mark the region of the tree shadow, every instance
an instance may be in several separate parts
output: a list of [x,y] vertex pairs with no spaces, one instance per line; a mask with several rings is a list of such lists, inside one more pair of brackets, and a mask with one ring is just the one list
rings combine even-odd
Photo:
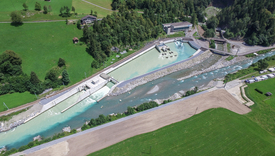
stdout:
[[25,23],[13,23],[12,21],[11,26],[13,26],[18,27],[23,25]]
[[148,152],[140,152],[145,155],[146,153],[146,155],[150,155],[152,153]]
[[84,37],[81,37],[80,39],[79,37],[79,41],[85,43],[86,43],[86,41]]

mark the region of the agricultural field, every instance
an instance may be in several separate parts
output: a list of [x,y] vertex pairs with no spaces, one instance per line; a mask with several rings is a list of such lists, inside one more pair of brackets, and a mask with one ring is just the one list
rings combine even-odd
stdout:
[[17,27],[12,26],[9,24],[0,24],[0,33],[5,37],[5,41],[0,43],[0,51],[1,53],[7,50],[12,50],[18,54],[22,58],[23,62],[22,64],[23,72],[29,75],[31,71],[34,71],[38,76],[40,80],[44,80],[46,73],[52,68],[56,67],[59,58],[63,58],[66,62],[67,70],[70,76],[71,84],[75,83],[85,78],[84,72],[86,72],[87,76],[91,75],[92,73],[91,63],[93,58],[85,51],[86,45],[81,43],[77,44],[73,44],[72,39],[75,37],[81,38],[82,34],[82,31],[77,29],[75,25],[66,25],[65,22],[52,22],[48,23],[26,23],[21,26]]
[[[61,7],[66,6],[70,7],[74,6],[76,11],[75,12],[79,14],[77,16],[73,15],[67,19],[79,19],[84,16],[88,14],[90,14],[91,10],[92,10],[97,12],[98,18],[102,18],[112,13],[112,11],[103,9],[88,3],[84,2],[81,0],[52,0],[49,2],[42,0],[12,0],[14,1],[7,0],[3,0],[1,1],[0,2],[0,21],[11,21],[10,14],[13,11],[20,11],[22,15],[23,16],[24,16],[23,20],[26,21],[32,21],[53,20],[65,20],[65,18],[59,16],[60,12],[59,12]],[[100,1],[96,0],[87,0],[90,2],[108,9],[111,9],[111,0],[104,0]],[[43,11],[37,11],[34,10],[35,6],[35,2],[39,2],[41,5],[41,9],[43,10],[43,5],[49,6],[49,4],[52,8],[52,12],[51,12],[47,14],[43,14]],[[23,6],[22,6],[24,2],[26,3],[28,7],[28,11],[23,11]]]
[[[275,119],[275,115],[274,117],[275,111],[275,89],[274,87],[275,83],[275,79],[273,78],[274,79],[270,79],[259,82],[248,84],[248,88],[245,88],[247,97],[254,101],[255,103],[252,108],[254,108],[252,112],[248,114],[249,115],[247,116],[260,125],[269,132],[273,134],[274,136],[275,132],[275,125],[274,127]],[[269,97],[265,95],[263,95],[267,92],[271,92],[273,95]],[[264,93],[262,94],[261,94],[255,90],[256,88],[261,91]]]
[[89,155],[91,156],[98,155],[141,155],[145,154],[158,155],[237,155],[270,155],[275,152],[275,144],[274,137],[256,123],[252,121],[245,115],[240,115],[225,109],[219,108],[205,111],[188,119],[167,126],[152,132],[136,136]]
[[[106,10],[93,5],[85,2],[81,0],[73,0],[72,3],[72,4],[75,8],[77,13],[82,15],[86,15],[91,13],[91,10],[93,10],[93,12],[97,11],[97,16],[98,18],[102,18],[112,13],[112,11]],[[89,2],[99,5],[102,3],[95,3],[95,1],[91,1]],[[103,0],[105,1],[107,0]]]
[[112,1],[113,0],[85,0],[87,1],[100,6],[108,9],[112,9],[111,5]]
[[31,102],[35,100],[36,100],[36,96],[32,94],[28,93],[30,92],[25,92],[23,93],[18,93],[8,94],[0,96],[0,112],[4,111],[8,110],[7,109],[3,104],[4,101],[6,105],[7,105],[9,109],[14,108],[23,104]]
[[[41,8],[42,10],[44,5],[48,6],[51,5],[52,9],[52,10],[51,14],[57,16],[53,16],[57,18],[58,18],[59,12],[61,7],[66,6],[68,6],[70,9],[72,5],[72,0],[52,0],[49,2],[42,0],[1,0],[0,3],[0,21],[9,21],[10,19],[10,13],[13,11],[20,11],[24,9],[22,5],[23,5],[24,1],[28,7],[28,8],[32,14],[33,13],[38,14],[37,11],[34,11],[35,7],[35,2],[39,2],[41,4]],[[50,15],[44,15],[42,12],[41,15],[43,15],[47,17],[50,16]],[[41,20],[39,17],[41,16],[38,16],[37,19]],[[37,16],[36,14],[35,16]],[[51,18],[53,18],[52,16]]]

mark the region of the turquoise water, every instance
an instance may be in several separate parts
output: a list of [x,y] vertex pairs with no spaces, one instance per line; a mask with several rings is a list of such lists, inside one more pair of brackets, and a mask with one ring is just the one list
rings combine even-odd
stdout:
[[[41,132],[46,131],[52,128],[53,127],[58,127],[59,124],[67,121],[96,104],[96,100],[97,100],[104,96],[110,90],[108,87],[104,87],[98,91],[82,101],[75,106],[63,113],[61,113],[62,110],[71,104],[77,99],[79,95],[83,94],[83,92],[80,92],[76,94],[68,99],[65,100],[56,106],[52,108],[25,124],[23,124],[14,129],[7,132],[0,133],[0,147],[3,146],[8,145],[8,147],[18,147],[22,145],[20,144],[27,144],[30,140],[33,137],[41,134]],[[60,127],[60,131],[62,128],[64,127]]]
[[185,60],[191,56],[197,51],[191,47],[188,43],[183,43],[179,46],[178,46],[173,42],[165,44],[178,56],[170,58],[172,57],[167,58],[165,57],[159,52],[155,48],[149,51],[128,63],[109,73],[110,74],[107,74],[112,76],[119,81],[123,81],[128,80],[133,78],[150,72],[161,68],[181,61]]
[[[7,145],[8,148],[19,147],[28,144],[34,136],[40,135],[43,137],[47,137],[52,136],[57,133],[61,132],[62,128],[69,125],[73,128],[76,128],[82,126],[86,120],[97,117],[101,114],[107,115],[113,113],[120,113],[125,111],[128,106],[134,106],[152,100],[160,98],[166,98],[181,90],[188,90],[195,86],[200,86],[208,84],[212,80],[220,77],[224,77],[227,73],[231,73],[241,69],[246,68],[253,63],[268,56],[273,56],[275,52],[272,52],[267,54],[256,57],[252,59],[237,63],[233,65],[186,79],[182,81],[177,80],[184,71],[179,71],[138,87],[129,92],[118,96],[107,97],[98,103],[94,101],[105,95],[109,90],[108,86],[103,88],[77,105],[62,114],[60,112],[64,106],[62,106],[72,102],[69,100],[65,101],[59,105],[53,108],[26,124],[20,126],[11,131],[4,133],[0,133],[0,146]],[[146,94],[150,89],[157,85],[159,86],[159,91],[152,94]]]

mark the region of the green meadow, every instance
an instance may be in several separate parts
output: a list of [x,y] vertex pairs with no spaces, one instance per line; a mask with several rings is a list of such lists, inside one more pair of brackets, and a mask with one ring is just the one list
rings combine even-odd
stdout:
[[8,94],[1,96],[0,97],[0,113],[1,111],[5,111],[8,109],[4,106],[3,101],[6,104],[9,109],[22,105],[22,103],[28,103],[33,101],[36,100],[36,96],[32,94],[29,93],[29,92],[26,92],[22,93],[18,93]]
[[[35,7],[35,3],[37,2],[41,4],[41,8],[43,11],[43,7],[44,5],[48,6],[51,5],[52,9],[52,11],[51,13],[58,16],[54,16],[58,18],[59,12],[61,7],[66,6],[68,6],[70,9],[72,5],[72,0],[51,0],[50,2],[42,0],[1,0],[0,3],[0,20],[3,21],[8,21],[10,20],[10,16],[9,16],[12,11],[20,11],[24,9],[22,5],[23,5],[24,2],[28,6],[28,10],[35,12],[35,14],[37,14],[38,13],[34,11]],[[41,15],[47,16],[51,16],[49,15],[45,15],[41,13]],[[38,19],[41,20],[38,15],[37,20]]]
[[213,156],[228,155],[274,155],[275,151],[275,144],[274,137],[270,135],[267,131],[244,115],[237,114],[222,108],[212,109],[203,112],[188,119],[166,126],[155,131],[133,137],[94,153],[93,153],[88,156],[101,155],[174,155],[209,155]]
[[[91,154],[89,156],[100,155],[218,155],[216,156],[225,155],[274,155],[275,151],[275,91],[275,78],[251,84],[248,84],[248,88],[245,88],[247,96],[256,103],[251,107],[252,111],[245,115],[240,115],[222,108],[207,110],[186,120],[181,121],[177,123],[166,126],[155,131],[133,137],[111,146]],[[263,95],[267,92],[274,94],[270,97]],[[255,89],[262,90],[263,94],[258,93]]]
[[111,5],[112,1],[113,0],[87,0],[87,1],[100,6],[108,9],[112,9]]
[[[70,7],[74,6],[76,11],[75,12],[79,14],[77,16],[73,15],[67,19],[79,19],[84,16],[88,14],[90,14],[91,10],[96,11],[98,16],[98,18],[102,18],[112,13],[112,11],[106,10],[93,5],[82,1],[83,0],[51,0],[50,2],[42,0],[1,0],[0,3],[0,21],[11,21],[10,14],[13,11],[18,11],[22,12],[25,17],[22,19],[25,21],[32,21],[53,20],[64,20],[67,18],[63,18],[59,16],[60,12],[59,12],[61,7],[66,6]],[[43,14],[41,10],[40,12],[34,10],[35,8],[35,2],[40,2],[42,11],[44,5],[48,6],[50,5],[52,9],[52,12],[47,14]],[[111,9],[111,0],[104,0],[100,1],[96,0],[87,0],[90,2],[95,4],[106,8]],[[24,9],[22,5],[24,4],[22,3],[26,3],[28,7],[29,13],[32,14],[30,17],[25,16],[26,12],[22,11]]]
[[[93,5],[85,2],[81,0],[73,0],[72,3],[72,4],[75,8],[77,13],[81,14],[82,15],[86,15],[91,13],[91,10],[93,10],[93,12],[97,11],[97,16],[98,18],[102,18],[112,13],[112,11],[103,9]],[[88,0],[90,1],[89,2],[96,4],[100,6],[101,6],[102,3],[95,1]],[[107,0],[103,0],[105,1]]]

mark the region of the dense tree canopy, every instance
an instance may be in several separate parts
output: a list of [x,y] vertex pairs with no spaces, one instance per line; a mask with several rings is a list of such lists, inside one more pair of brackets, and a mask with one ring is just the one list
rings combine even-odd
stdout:
[[90,55],[92,55],[95,60],[97,60],[92,63],[92,67],[97,67],[103,63],[111,54],[111,47],[119,45],[126,46],[135,46],[139,45],[139,43],[149,39],[158,37],[161,32],[162,32],[162,28],[160,24],[160,17],[154,16],[151,21],[150,17],[145,18],[141,15],[140,17],[136,11],[129,12],[129,11],[126,7],[120,6],[118,13],[114,12],[112,15],[108,15],[100,21],[95,21],[91,30],[88,26],[84,26],[83,31],[83,38],[89,46],[88,50],[87,50]]
[[229,31],[226,35],[226,37],[232,37],[239,38],[244,37],[246,42],[251,45],[262,45],[267,46],[275,42],[275,18],[274,14],[275,8],[275,4],[274,0],[267,0],[263,1],[255,0],[236,0],[233,5],[223,9],[218,15],[219,23],[220,26],[227,29]]
[[[161,17],[160,19],[162,23],[166,23],[171,21],[171,19],[175,20],[175,17],[184,17],[180,19],[183,20],[187,20],[191,22],[190,18],[185,18],[185,17],[189,16],[192,16],[194,20],[192,22],[194,24],[196,19],[203,22],[205,21],[203,12],[208,5],[210,4],[211,0],[184,0],[186,1],[180,0],[130,0],[126,0],[125,4],[128,8],[129,9],[140,9],[144,10],[145,17],[149,16],[153,16],[156,14]],[[119,9],[121,5],[119,4],[123,4],[125,2],[118,0],[113,0],[112,5],[113,10]]]

